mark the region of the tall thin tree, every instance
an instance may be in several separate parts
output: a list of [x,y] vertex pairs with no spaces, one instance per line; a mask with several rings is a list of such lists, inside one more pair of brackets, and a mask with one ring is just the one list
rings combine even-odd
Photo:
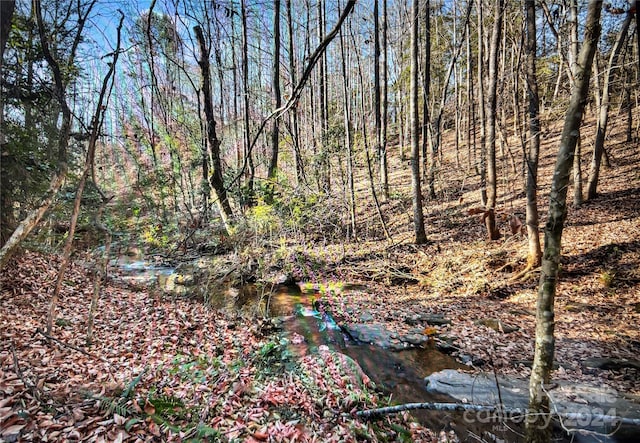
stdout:
[[120,52],[121,30],[125,15],[120,11],[121,16],[117,28],[117,42],[112,61],[102,83],[98,100],[91,123],[91,130],[87,150],[84,169],[78,181],[67,235],[63,249],[63,254],[48,312],[46,326],[46,335],[51,335],[56,310],[65,275],[71,260],[72,249],[84,191],[86,183],[94,167],[96,148],[103,122],[110,88],[110,82],[115,70]]
[[540,105],[536,72],[537,37],[535,0],[525,0],[526,31],[526,81],[528,97],[529,129],[529,143],[525,158],[527,166],[527,184],[526,193],[527,197],[526,212],[526,222],[528,238],[528,246],[527,269],[540,266],[541,256],[541,249],[539,235],[539,221],[537,203],[537,186],[538,164],[540,145],[540,122],[539,109]]
[[353,133],[351,116],[352,112],[349,79],[347,72],[347,66],[348,62],[345,47],[345,40],[343,31],[340,28],[340,47],[343,101],[344,140],[347,165],[347,170],[348,200],[351,229],[353,238],[357,238],[356,221],[356,208],[354,174],[353,145]]
[[587,184],[587,200],[594,199],[597,195],[597,191],[603,154],[605,150],[604,147],[609,117],[609,109],[611,104],[610,97],[611,82],[618,68],[618,60],[621,50],[624,45],[631,22],[634,17],[633,13],[626,13],[622,26],[612,47],[605,74],[603,78],[603,82],[596,126],[596,137],[592,157],[589,178]]
[[[437,156],[437,144],[429,141],[432,134],[430,132],[430,122],[431,116],[429,108],[429,104],[431,97],[431,10],[430,1],[426,0],[425,4],[424,21],[424,46],[423,75],[423,93],[424,95],[422,104],[423,110],[422,135],[422,153],[424,157],[425,168],[429,167],[426,181],[428,194],[431,199],[435,199],[436,195],[435,190],[435,175]],[[427,163],[427,146],[431,146],[430,158]]]
[[241,0],[242,43],[242,80],[243,86],[242,95],[243,99],[244,141],[244,160],[248,167],[246,185],[246,204],[250,206],[254,204],[254,186],[255,170],[252,151],[250,146],[251,142],[250,116],[249,101],[249,74],[248,37],[247,8],[246,0]]
[[207,179],[211,188],[214,192],[216,197],[216,203],[219,209],[224,226],[228,231],[233,212],[228,199],[227,192],[223,179],[221,158],[220,151],[220,141],[217,134],[213,108],[209,58],[210,50],[206,42],[201,26],[195,26],[194,31],[200,47],[200,59],[197,61],[200,67],[202,80],[202,90],[205,116],[206,120],[207,142],[209,145],[211,161],[211,170]]
[[418,101],[418,74],[419,68],[418,55],[419,29],[418,25],[419,13],[419,0],[414,0],[411,17],[411,66],[410,107],[411,129],[411,145],[412,149],[411,166],[412,188],[413,215],[415,238],[415,244],[423,244],[427,242],[424,222],[423,207],[423,198],[421,188],[420,159],[420,133]]
[[[273,99],[274,109],[280,108],[282,104],[282,99],[280,85],[280,47],[281,43],[280,20],[280,0],[274,0],[273,33],[273,56],[272,77]],[[268,179],[270,182],[268,186],[267,202],[272,204],[274,187],[277,176],[279,148],[280,139],[279,134],[279,118],[274,118],[273,123],[271,137],[271,156],[268,168]]]
[[545,418],[549,412],[549,400],[544,384],[549,383],[552,369],[555,349],[554,328],[555,330],[554,304],[561,253],[561,240],[567,212],[567,195],[570,171],[572,166],[574,153],[579,135],[578,129],[581,125],[586,99],[588,92],[592,65],[600,33],[600,18],[603,0],[590,0],[586,17],[584,41],[577,60],[575,74],[576,83],[571,95],[560,140],[560,146],[555,166],[549,199],[549,207],[548,218],[545,226],[544,249],[536,309],[536,318],[535,351],[529,389],[529,412],[531,416],[526,423],[527,432],[526,439],[528,443],[549,443],[551,435],[551,430]]
[[382,134],[381,95],[380,64],[380,33],[379,0],[374,0],[373,7],[374,35],[374,58],[373,62],[374,74],[374,83],[373,87],[374,97],[374,112],[376,151],[379,164],[380,174],[380,182],[383,186],[384,180],[383,161]]
[[498,55],[501,37],[503,17],[504,13],[504,0],[495,0],[494,20],[491,38],[488,69],[488,82],[486,112],[486,134],[487,176],[487,196],[485,221],[488,235],[491,240],[496,240],[501,236],[497,228],[495,213],[497,197],[496,145],[497,101],[498,73]]
[[[299,186],[306,181],[303,161],[300,143],[299,118],[297,105],[290,111],[292,142],[296,175],[296,185]],[[287,17],[288,37],[289,66],[291,82],[291,94],[297,83],[297,71],[294,40],[294,29],[292,7],[291,0],[285,0],[285,5]]]
[[389,106],[388,87],[388,21],[387,0],[382,0],[382,20],[381,25],[382,31],[381,66],[381,99],[382,101],[380,147],[380,180],[384,199],[389,199],[388,169],[387,148],[388,117],[389,113],[388,110]]

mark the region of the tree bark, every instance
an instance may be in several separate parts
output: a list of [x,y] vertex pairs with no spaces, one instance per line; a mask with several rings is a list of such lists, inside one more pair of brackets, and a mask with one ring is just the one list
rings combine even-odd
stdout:
[[620,52],[626,39],[628,30],[630,26],[633,14],[627,13],[611,52],[603,82],[596,131],[596,137],[593,151],[589,178],[587,184],[587,200],[594,199],[597,195],[597,189],[599,178],[608,122],[610,102],[610,84],[617,69],[618,60]]
[[419,0],[414,0],[412,11],[411,34],[411,77],[410,96],[411,139],[412,151],[411,163],[413,215],[415,238],[415,244],[423,244],[427,242],[422,204],[423,200],[421,188],[420,159],[420,131],[418,105],[418,72],[419,68],[418,59],[418,45],[419,35],[418,28],[419,6]]
[[[425,169],[428,165],[428,173],[426,178],[427,190],[430,199],[436,199],[435,184],[435,174],[437,157],[439,145],[432,140],[430,141],[432,135],[429,129],[431,116],[429,108],[429,102],[431,97],[431,11],[430,0],[426,0],[425,4],[424,21],[424,30],[425,40],[424,44],[423,85],[423,111],[422,134],[422,153],[425,158]],[[430,146],[430,157],[428,162],[426,161],[427,151],[427,146]],[[447,89],[445,85],[444,89]]]
[[[576,82],[575,74],[579,52],[578,31],[578,11],[577,0],[569,0],[569,17],[567,21],[569,26],[569,36],[570,46],[568,58],[569,71],[570,75],[570,90],[573,92]],[[583,202],[583,182],[581,166],[581,138],[579,133],[573,163],[573,207],[579,207]]]
[[388,41],[387,28],[388,30],[387,20],[388,16],[387,11],[387,0],[382,0],[382,21],[381,25],[382,29],[381,71],[381,97],[382,105],[380,147],[380,176],[383,198],[388,200],[389,196],[388,170],[387,149],[388,111],[388,63],[387,59],[388,53]]
[[578,58],[574,77],[576,81],[570,100],[560,141],[560,145],[555,167],[549,201],[549,214],[545,229],[544,252],[536,308],[536,328],[535,351],[530,383],[529,412],[535,415],[526,423],[527,443],[549,443],[551,434],[549,427],[545,423],[544,416],[535,414],[549,414],[549,399],[542,385],[549,382],[553,363],[555,343],[554,334],[554,302],[561,252],[561,239],[567,212],[566,202],[570,171],[579,134],[578,129],[581,123],[588,91],[592,64],[600,32],[600,17],[603,0],[590,0],[585,27],[584,42]]
[[504,0],[496,0],[495,5],[495,17],[492,31],[489,60],[488,73],[487,108],[486,123],[487,132],[485,141],[486,145],[487,165],[487,201],[486,206],[487,214],[485,220],[488,236],[490,240],[496,240],[501,236],[496,224],[495,211],[496,207],[497,193],[496,150],[497,94],[498,72],[498,52],[500,44],[504,11]]
[[478,76],[477,88],[478,92],[478,115],[480,124],[478,141],[480,146],[479,169],[480,177],[481,199],[482,205],[487,206],[487,172],[486,163],[487,159],[486,148],[486,114],[485,91],[485,80],[484,76],[485,68],[485,60],[484,41],[486,37],[484,29],[484,15],[483,0],[477,0],[478,38],[477,72]]
[[91,132],[89,138],[87,151],[84,168],[77,185],[69,228],[63,249],[63,255],[60,267],[58,271],[56,283],[48,312],[46,326],[46,331],[47,335],[51,335],[55,316],[55,312],[66,272],[71,261],[71,256],[77,223],[80,214],[82,198],[85,186],[90,174],[93,169],[97,142],[100,134],[106,108],[110,80],[114,74],[120,52],[121,32],[122,26],[124,19],[124,14],[120,12],[121,16],[117,29],[117,41],[116,48],[113,52],[113,60],[110,65],[109,69],[103,80],[98,100],[91,123]]
[[373,7],[374,35],[374,59],[373,63],[374,77],[374,106],[375,136],[375,151],[377,155],[380,172],[380,183],[383,184],[383,158],[382,138],[381,91],[380,68],[380,28],[379,5],[379,0],[374,0]]
[[[329,127],[328,121],[327,90],[327,71],[326,54],[323,52],[319,61],[318,78],[318,105],[320,124],[320,166],[321,185],[322,189],[326,194],[330,193],[331,187],[330,160],[327,151],[327,138]],[[318,21],[317,36],[319,45],[324,40],[325,28],[325,14],[323,1],[317,1],[317,17]]]
[[254,186],[255,170],[251,145],[249,105],[249,79],[248,66],[249,62],[248,57],[248,40],[247,9],[246,0],[241,0],[242,39],[242,75],[243,89],[242,94],[243,98],[244,136],[244,164],[248,166],[246,185],[246,192],[244,205],[251,206],[254,204],[255,191]]
[[638,1],[639,0],[635,0],[632,5],[635,12],[636,34],[636,38],[637,54],[639,54],[638,59],[638,66],[637,75],[640,79],[640,21],[640,5]]
[[[274,0],[273,37],[273,63],[272,74],[273,102],[276,109],[280,108],[282,101],[280,86],[280,4],[280,0]],[[272,203],[274,188],[277,177],[279,146],[279,118],[274,118],[271,137],[271,156],[268,169],[268,192],[266,197],[267,203]]]
[[209,61],[209,49],[206,44],[203,32],[201,26],[194,26],[194,31],[200,47],[200,58],[198,62],[201,70],[203,99],[207,133],[207,139],[211,153],[211,171],[208,180],[211,187],[216,195],[216,200],[224,226],[228,231],[230,220],[233,214],[227,195],[227,192],[223,180],[221,159],[220,156],[220,141],[217,136],[211,93],[211,87]]
[[[298,112],[297,106],[292,108],[291,115],[291,124],[292,142],[296,175],[296,185],[299,186],[306,182],[304,167],[300,144],[300,138]],[[294,45],[294,33],[291,0],[285,0],[289,38],[288,42],[289,56],[289,64],[291,79],[291,91],[292,95],[297,82],[297,72]]]
[[343,102],[344,139],[347,163],[348,198],[351,229],[353,239],[357,238],[356,221],[356,213],[355,192],[353,160],[353,145],[350,98],[350,86],[348,82],[347,69],[347,62],[343,32],[340,29],[340,44]]
[[531,269],[540,265],[542,255],[539,234],[539,220],[537,204],[537,183],[540,142],[540,130],[539,97],[536,70],[537,39],[536,28],[536,15],[535,0],[525,0],[526,24],[526,51],[527,55],[526,66],[527,89],[529,101],[528,107],[529,119],[529,147],[526,158],[527,166],[527,183],[526,194],[527,198],[526,211],[526,221],[528,240],[528,247],[527,268]]

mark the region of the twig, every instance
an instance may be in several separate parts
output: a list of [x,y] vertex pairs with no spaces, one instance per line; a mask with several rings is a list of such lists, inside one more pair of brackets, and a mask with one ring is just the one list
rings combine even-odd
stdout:
[[[492,406],[469,404],[446,403],[428,402],[423,402],[421,403],[409,403],[373,409],[356,412],[356,416],[364,418],[378,418],[383,415],[406,411],[413,410],[423,409],[445,411],[457,411],[461,412],[466,411],[480,411],[497,412],[500,408]],[[519,409],[515,410],[519,415],[525,412]]]
[[[412,410],[424,409],[444,411],[482,411],[496,414],[496,417],[501,417],[515,419],[533,415],[524,409],[516,408],[506,408],[501,405],[496,406],[471,404],[425,402],[421,403],[410,403],[367,410],[356,412],[355,416],[367,419],[373,419],[382,417],[383,415]],[[619,425],[625,425],[640,426],[640,418],[630,418],[600,414],[570,413],[572,412],[563,413],[555,411],[548,414],[535,414],[538,415],[549,415],[552,417],[573,420],[583,420],[587,417],[602,423],[607,423]]]
[[558,417],[561,427],[566,433],[570,435],[574,433],[589,434],[604,437],[609,437],[616,433],[620,428],[623,422],[615,422],[616,426],[614,430],[609,433],[602,433],[594,431],[576,428],[568,428],[565,423],[562,415],[558,411],[556,402],[553,399],[549,392],[545,389],[544,384],[541,384],[542,391],[546,394],[553,409],[554,413]]
[[36,385],[35,385],[29,380],[25,377],[19,365],[19,361],[15,347],[15,344],[12,338],[10,341],[10,346],[13,358],[14,371],[23,383],[27,389],[29,389],[38,400],[40,399],[40,393]]
[[34,335],[39,334],[47,339],[55,342],[64,347],[67,347],[83,354],[94,359],[97,359],[107,364],[107,369],[113,381],[116,381],[111,369],[112,364],[109,360],[104,357],[94,355],[83,349],[74,345],[66,343],[46,333],[39,328],[36,328],[36,331]]

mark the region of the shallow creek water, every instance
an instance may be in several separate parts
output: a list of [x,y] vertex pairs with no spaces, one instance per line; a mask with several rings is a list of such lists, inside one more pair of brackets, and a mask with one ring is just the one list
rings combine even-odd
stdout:
[[[265,313],[273,318],[277,318],[289,340],[292,351],[299,356],[316,351],[319,346],[327,346],[354,359],[381,391],[397,404],[419,402],[456,402],[447,396],[427,391],[424,378],[432,373],[446,369],[457,369],[465,367],[453,358],[428,345],[399,351],[394,351],[377,346],[352,340],[328,313],[322,311],[317,302],[322,298],[321,288],[306,284],[303,291],[299,286],[279,286],[268,292],[260,291],[253,285],[249,285],[236,292],[235,302],[225,304],[239,310]],[[516,424],[490,423],[481,423],[466,419],[463,413],[426,410],[415,410],[410,413],[421,423],[437,432],[453,429],[463,442],[514,442],[523,441],[522,427]],[[123,273],[123,279],[135,283],[152,283],[172,273],[172,268],[151,264],[142,260],[122,257],[112,262]],[[570,439],[558,438],[553,441],[592,442],[638,442],[639,433],[633,431],[631,435],[617,434],[610,437],[575,435]],[[221,294],[219,298],[229,298],[229,294]]]
[[[319,346],[325,345],[352,358],[385,394],[389,396],[392,402],[397,404],[419,402],[452,402],[449,396],[427,392],[424,378],[432,373],[445,369],[463,367],[455,359],[431,347],[415,348],[398,351],[393,351],[369,344],[355,342],[346,335],[329,314],[318,311],[316,302],[322,295],[316,290],[301,291],[295,288],[280,288],[272,294],[269,300],[269,314],[283,319],[282,325],[291,337],[303,337],[305,340],[293,339],[292,347],[297,354],[312,352]],[[461,413],[426,410],[415,410],[410,413],[424,425],[438,432],[453,429],[463,441],[478,441],[471,434],[487,438],[487,432],[509,439],[504,441],[517,441],[517,436],[505,428],[488,429],[487,425],[477,426],[465,422]]]
[[[453,358],[428,345],[399,351],[395,351],[351,340],[329,314],[318,309],[317,301],[322,297],[321,292],[315,288],[304,285],[310,289],[302,290],[298,287],[280,287],[266,297],[269,315],[283,319],[282,326],[292,340],[291,346],[298,355],[313,351],[318,347],[324,345],[355,359],[363,370],[390,399],[392,403],[437,402],[457,402],[448,396],[427,391],[424,378],[433,373],[445,369],[460,369],[465,367]],[[473,414],[466,415],[461,412],[446,412],[430,410],[415,410],[410,413],[421,423],[437,432],[453,429],[462,442],[516,442],[524,440],[524,429],[520,424],[473,420]],[[589,435],[574,435],[571,439],[558,434],[555,442],[639,442],[637,432],[621,432],[613,436]]]

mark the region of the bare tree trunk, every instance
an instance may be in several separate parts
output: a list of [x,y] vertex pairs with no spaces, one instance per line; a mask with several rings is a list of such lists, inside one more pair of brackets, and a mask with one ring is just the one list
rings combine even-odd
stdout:
[[[280,88],[280,0],[274,0],[273,37],[273,61],[272,78],[273,96],[274,108],[277,109],[282,105],[282,100]],[[266,197],[267,203],[272,203],[274,188],[277,177],[279,146],[279,118],[274,118],[271,137],[271,156],[268,171],[268,179],[270,182],[268,185],[268,193]]]
[[248,49],[247,7],[245,0],[241,0],[242,39],[242,68],[243,90],[244,120],[244,160],[248,166],[248,175],[246,183],[246,205],[251,207],[254,203],[254,187],[255,169],[250,144],[251,137],[250,132],[249,98]]
[[[236,141],[236,169],[240,170],[244,162],[244,151],[245,145],[237,142],[240,140],[239,129],[239,108],[238,97],[240,93],[237,68],[232,70],[233,92],[233,123],[234,138]],[[233,65],[237,66],[238,62],[236,50],[236,19],[232,15],[231,20],[231,56],[233,61]],[[238,195],[242,195],[242,189],[243,181],[241,175],[238,179]]]
[[418,28],[419,6],[419,0],[414,0],[412,9],[411,36],[411,83],[410,92],[411,96],[410,103],[411,133],[412,155],[411,159],[412,181],[412,194],[415,241],[416,244],[423,244],[427,242],[422,204],[423,200],[421,188],[420,159],[420,132],[418,102],[418,73],[419,69],[418,58],[418,45],[419,35]]
[[[429,110],[429,102],[431,98],[431,92],[430,88],[431,80],[431,10],[430,1],[426,0],[425,4],[424,21],[424,31],[425,39],[424,46],[425,56],[424,54],[423,75],[423,111],[422,134],[422,153],[426,158],[427,152],[427,146],[430,145],[430,157],[428,163],[428,173],[426,178],[427,190],[430,199],[436,199],[435,184],[435,174],[438,151],[439,147],[437,141],[430,140],[433,135],[430,130],[430,124],[431,116]],[[427,162],[425,157],[425,167],[427,167]]]
[[198,62],[201,70],[202,82],[202,89],[207,131],[207,140],[209,144],[211,159],[211,169],[209,180],[210,185],[216,195],[216,200],[225,229],[228,231],[230,220],[233,214],[227,195],[227,191],[224,184],[222,172],[222,167],[220,155],[220,141],[217,136],[211,93],[211,88],[209,62],[209,49],[206,44],[201,26],[195,26],[194,31],[200,47],[201,56]]
[[[578,30],[578,11],[577,0],[569,0],[569,19],[568,17],[570,48],[568,58],[569,71],[571,80],[570,85],[570,89],[572,93],[576,83],[575,72],[577,68],[577,62],[579,53]],[[581,148],[582,146],[580,133],[579,133],[573,163],[573,207],[579,207],[583,202],[583,181],[581,169]],[[580,131],[580,127],[576,130]]]
[[87,329],[86,342],[90,346],[93,342],[93,334],[95,319],[95,314],[98,305],[102,284],[106,280],[111,247],[112,239],[112,235],[109,229],[101,220],[104,209],[109,200],[103,197],[103,202],[96,215],[94,222],[94,226],[104,234],[104,249],[101,262],[96,261],[97,265],[92,296],[87,319]]
[[484,44],[485,36],[484,27],[483,0],[477,0],[478,24],[478,59],[477,63],[478,77],[478,81],[477,85],[478,91],[478,106],[480,126],[479,142],[480,148],[480,175],[481,201],[482,205],[487,206],[487,170],[486,163],[487,159],[486,146],[486,114],[484,77],[485,57]]
[[471,165],[476,166],[475,161],[475,154],[476,150],[475,141],[475,110],[473,88],[473,67],[471,45],[470,24],[467,22],[466,29],[466,45],[467,67],[466,77],[467,113],[467,129],[466,133],[467,155],[468,168],[471,169]]
[[496,147],[497,95],[498,69],[498,54],[500,43],[504,10],[504,0],[496,0],[495,7],[495,19],[491,39],[488,74],[487,108],[486,123],[487,132],[486,141],[487,165],[487,201],[486,205],[487,215],[485,218],[488,236],[492,240],[496,240],[500,237],[500,233],[496,226],[495,213],[497,194]]
[[[405,149],[407,138],[407,132],[406,117],[408,114],[406,111],[407,106],[405,102],[403,94],[401,94],[400,88],[398,88],[395,95],[399,110],[398,109],[397,123],[399,138],[399,155],[401,162],[404,162],[406,158]],[[402,39],[399,43],[399,47],[400,53],[404,53],[404,45]],[[403,66],[400,60],[399,72],[402,72]]]
[[[626,125],[625,130],[626,138],[626,142],[629,143],[633,141],[632,131],[633,125],[633,107],[631,101],[631,97],[630,88],[628,87],[624,89],[624,99],[623,97],[624,108],[623,108],[626,113]],[[625,83],[628,85],[632,84],[630,71],[627,68],[625,78],[626,76]]]
[[527,189],[526,222],[528,238],[528,247],[527,268],[531,269],[540,265],[542,255],[539,234],[539,220],[537,202],[537,183],[540,142],[540,130],[539,97],[536,70],[537,39],[536,28],[536,15],[535,0],[525,0],[526,24],[526,50],[527,54],[526,67],[527,88],[529,99],[529,147],[526,159],[527,165]]
[[638,67],[637,74],[639,78],[640,76],[640,20],[640,5],[637,0],[634,0],[632,4],[632,9],[635,10],[636,35],[637,50],[638,58]]
[[[362,132],[368,171],[369,183],[377,214],[386,237],[388,240],[392,241],[392,238],[389,232],[380,206],[375,183],[369,144],[366,130],[363,130]],[[356,51],[359,81],[361,91],[365,90],[364,78],[360,53]],[[366,127],[365,97],[364,94],[359,94],[360,98],[360,105],[362,128]],[[353,38],[353,30],[352,33],[352,40],[354,44],[354,47],[357,47]]]
[[[353,238],[357,238],[356,222],[355,193],[354,180],[353,176],[354,172],[353,165],[353,149],[352,132],[351,111],[349,87],[346,67],[347,63],[343,33],[340,29],[341,72],[342,73],[343,99],[344,126],[345,136],[345,144],[347,164],[347,175],[349,199],[349,211],[352,234]],[[363,132],[367,132],[365,128]]]
[[526,438],[528,443],[549,443],[551,435],[551,429],[547,419],[549,411],[549,399],[543,386],[550,381],[555,347],[554,330],[554,303],[561,252],[561,240],[567,212],[566,204],[570,170],[572,165],[574,152],[578,139],[578,129],[581,123],[586,99],[588,94],[591,68],[600,33],[600,16],[603,0],[590,0],[585,27],[584,42],[577,61],[575,75],[576,83],[571,96],[560,141],[560,145],[553,178],[549,201],[549,213],[545,229],[544,252],[537,301],[535,353],[530,382],[529,412],[531,415],[526,422]]
[[109,69],[103,80],[98,101],[91,123],[91,132],[85,162],[85,166],[78,183],[69,228],[63,250],[63,255],[61,264],[58,273],[53,295],[51,299],[47,317],[46,328],[47,335],[51,335],[57,304],[66,272],[71,260],[72,249],[77,223],[80,213],[82,198],[87,179],[93,169],[95,156],[96,146],[102,125],[106,106],[103,106],[108,95],[109,84],[111,78],[114,74],[120,51],[120,41],[122,25],[124,20],[124,14],[120,12],[121,16],[117,29],[117,43]]
[[[329,126],[328,123],[327,94],[326,63],[326,56],[323,52],[319,65],[318,74],[318,103],[320,123],[320,142],[321,160],[320,164],[321,172],[321,185],[325,193],[329,193],[331,188],[330,165],[330,160],[327,152],[327,138]],[[318,1],[317,6],[318,23],[317,32],[318,42],[323,42],[325,31],[325,22],[324,1]]]
[[373,5],[374,37],[374,59],[373,63],[374,77],[374,103],[375,139],[375,150],[377,157],[380,170],[380,183],[383,184],[383,155],[382,138],[381,93],[380,66],[380,35],[379,0],[374,0]]
[[610,85],[613,78],[614,74],[618,67],[617,65],[620,52],[626,39],[633,15],[631,13],[627,13],[616,40],[612,48],[606,72],[603,82],[597,124],[595,144],[592,157],[590,173],[587,186],[587,200],[591,200],[597,196],[597,187],[599,179],[601,162],[604,150],[604,146],[608,122],[610,102]]
[[388,27],[387,0],[382,0],[382,22],[381,24],[382,30],[381,75],[382,121],[380,141],[380,176],[383,198],[388,200],[389,196],[388,169],[387,150],[388,110],[388,63],[387,59],[388,53],[388,34],[387,36]]
[[581,166],[582,148],[582,144],[581,137],[579,137],[576,146],[573,163],[573,173],[572,171],[573,179],[573,205],[576,209],[583,204],[583,182]]
[[[300,143],[299,123],[297,106],[291,110],[292,142],[296,175],[296,184],[299,186],[306,181]],[[294,45],[294,33],[291,0],[285,0],[287,16],[287,21],[289,38],[288,42],[289,56],[289,66],[291,74],[291,90],[293,91],[297,82],[297,72]]]

